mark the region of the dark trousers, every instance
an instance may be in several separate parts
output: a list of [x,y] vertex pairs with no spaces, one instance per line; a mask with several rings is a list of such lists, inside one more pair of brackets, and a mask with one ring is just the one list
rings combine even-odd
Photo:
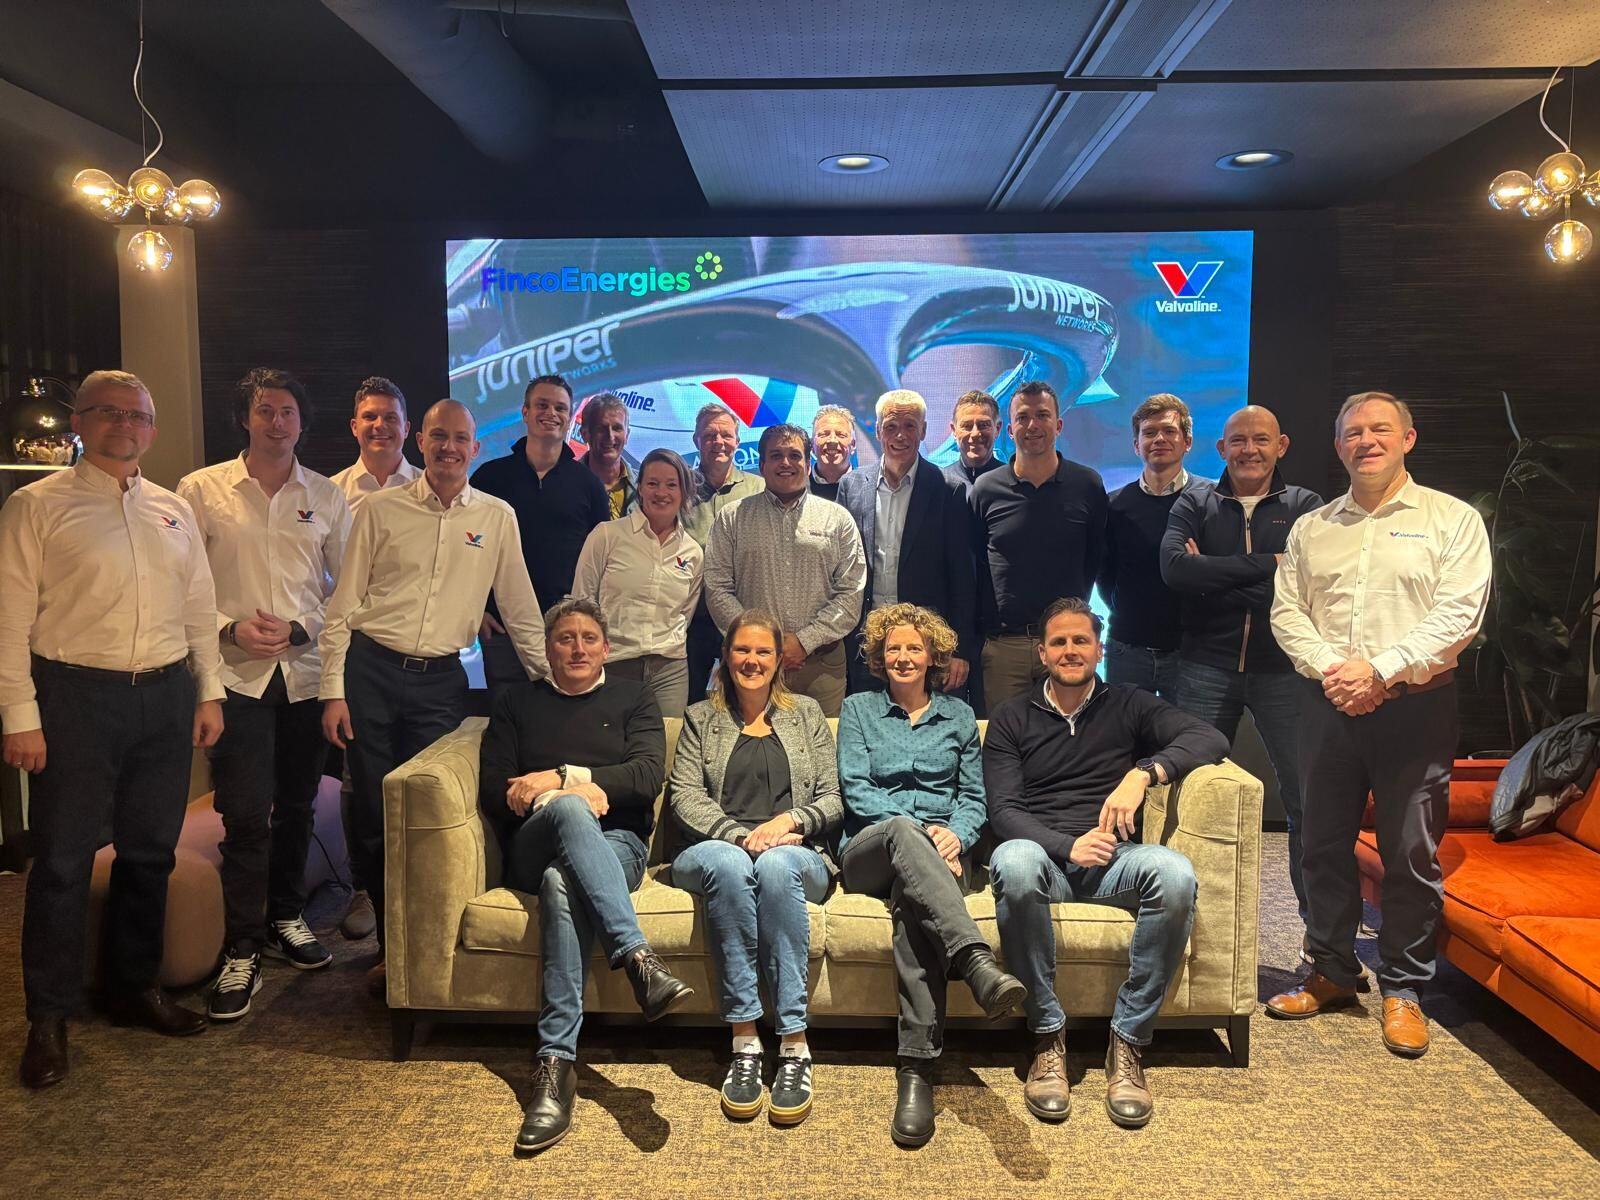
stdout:
[[107,990],[113,994],[134,992],[156,985],[162,955],[167,888],[188,797],[195,698],[194,679],[183,669],[140,688],[97,680],[68,667],[35,658],[33,671],[47,753],[46,768],[31,780],[31,827],[35,858],[27,878],[22,943],[26,1012],[30,1021],[77,1015],[83,1008],[87,910],[94,857],[108,824],[116,851],[102,925]]
[[847,694],[855,694],[863,692],[883,692],[886,688],[886,682],[872,674],[864,654],[865,638],[860,630],[846,636],[845,641],[847,672]]
[[1374,799],[1377,842],[1383,865],[1379,982],[1382,995],[1416,999],[1435,973],[1435,935],[1443,903],[1442,874],[1436,853],[1448,816],[1448,786],[1458,738],[1457,692],[1453,683],[1423,694],[1399,696],[1366,716],[1346,717],[1326,701],[1317,682],[1303,679],[1302,708],[1303,873],[1309,908],[1306,937],[1317,970],[1339,985],[1355,986],[1360,970],[1353,948],[1363,905],[1354,848],[1369,791]]
[[904,1057],[933,1058],[941,1054],[948,979],[954,956],[968,947],[985,943],[964,904],[962,883],[971,877],[971,865],[965,861],[962,880],[953,875],[921,824],[904,815],[885,819],[850,838],[840,862],[845,889],[889,901],[899,1008],[898,1053]]
[[510,636],[505,634],[497,634],[480,642],[486,689],[491,708],[505,690],[514,684],[528,682],[529,678]]
[[708,691],[707,682],[712,668],[720,656],[722,639],[702,597],[698,603],[695,613],[689,624],[686,639],[686,653],[688,677],[688,703],[693,704],[705,699]]
[[383,656],[371,640],[358,633],[353,636],[345,668],[345,687],[354,735],[346,753],[353,787],[351,859],[358,878],[362,880],[373,903],[380,947],[384,936],[384,855],[385,851],[383,777],[459,725],[466,715],[468,680],[459,662],[447,663],[426,672],[412,672]]
[[241,955],[261,950],[267,922],[300,917],[306,900],[305,865],[312,832],[315,799],[328,753],[320,725],[322,705],[316,698],[290,703],[282,668],[275,671],[260,699],[229,691],[224,702],[224,733],[209,754],[214,782],[214,806],[224,822],[221,874],[228,945]]

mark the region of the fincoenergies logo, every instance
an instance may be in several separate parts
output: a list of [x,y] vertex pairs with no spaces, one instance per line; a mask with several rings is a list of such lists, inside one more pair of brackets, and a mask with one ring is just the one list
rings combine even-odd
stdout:
[[702,282],[715,281],[724,269],[721,256],[708,249],[697,256],[691,272],[663,270],[654,265],[642,270],[620,271],[594,271],[568,266],[551,271],[516,272],[490,264],[481,269],[481,291],[485,294],[495,291],[502,293],[584,293],[588,292],[624,293],[640,299],[655,293],[687,292],[694,285],[696,276]]

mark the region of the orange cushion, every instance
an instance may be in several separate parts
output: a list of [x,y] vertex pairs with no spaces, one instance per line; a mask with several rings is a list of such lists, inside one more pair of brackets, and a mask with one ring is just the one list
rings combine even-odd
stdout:
[[1600,775],[1597,776],[1584,797],[1562,811],[1558,816],[1556,824],[1557,830],[1592,850],[1600,851]]
[[1505,843],[1495,843],[1487,832],[1456,831],[1445,834],[1438,854],[1444,874],[1446,920],[1454,931],[1489,954],[1502,956],[1505,923],[1510,918],[1527,916],[1600,918],[1600,855],[1559,833],[1549,833]]
[[[1448,826],[1452,828],[1487,827],[1494,788],[1506,760],[1498,759],[1468,760],[1460,758],[1453,763],[1450,787]],[[1374,828],[1374,803],[1369,796],[1362,818],[1362,829]]]
[[1513,918],[1507,924],[1504,942],[1505,965],[1590,1024],[1600,1028],[1600,919],[1529,916]]

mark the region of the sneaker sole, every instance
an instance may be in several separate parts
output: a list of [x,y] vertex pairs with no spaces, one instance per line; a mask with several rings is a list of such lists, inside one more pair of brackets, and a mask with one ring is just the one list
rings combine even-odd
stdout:
[[287,962],[298,970],[316,970],[325,968],[331,965],[334,957],[330,953],[322,960],[312,963],[306,963],[298,961],[282,950],[270,944],[263,945],[262,952],[264,957],[269,957],[277,961]]
[[251,1010],[254,998],[261,988],[261,983],[258,976],[256,986],[251,989],[250,996],[242,1009],[236,1012],[219,1014],[211,1011],[208,1007],[207,1014],[208,1019],[216,1023],[225,1023],[237,1020],[247,1015]]
[[1070,1101],[1067,1108],[1059,1113],[1044,1111],[1037,1107],[1024,1095],[1024,1103],[1030,1114],[1040,1121],[1051,1124],[1059,1124],[1066,1121],[1070,1117],[1071,1111]]
[[1005,989],[994,998],[991,1007],[985,1010],[987,1018],[992,1021],[1001,1019],[1011,1014],[1025,1001],[1027,993],[1026,986],[1018,982],[1014,987]]
[[725,1095],[721,1097],[721,1107],[724,1114],[731,1120],[742,1121],[750,1120],[757,1116],[766,1104],[767,1097],[764,1089],[761,1096],[748,1105],[740,1105],[730,1101]]
[[795,1108],[780,1108],[775,1105],[769,1107],[769,1118],[772,1124],[780,1126],[792,1126],[801,1123],[808,1115],[812,1106],[812,1102],[809,1098],[803,1106]]
[[1108,1102],[1105,1106],[1107,1114],[1112,1122],[1122,1128],[1133,1129],[1142,1128],[1148,1124],[1153,1115],[1153,1110],[1141,1119],[1133,1119],[1122,1117],[1115,1113]]

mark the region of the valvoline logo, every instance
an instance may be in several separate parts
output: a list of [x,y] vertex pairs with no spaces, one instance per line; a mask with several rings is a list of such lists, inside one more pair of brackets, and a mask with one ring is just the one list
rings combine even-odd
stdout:
[[297,518],[299,523],[305,523],[309,524],[314,523],[314,510],[297,510]]
[[1163,313],[1215,313],[1220,311],[1220,305],[1215,302],[1201,299],[1223,265],[1221,260],[1196,261],[1187,268],[1177,261],[1155,261],[1151,264],[1162,280],[1172,298],[1156,300],[1156,311]]
[[163,516],[159,517],[161,525],[165,528],[176,530],[181,529],[179,519]]
[[469,531],[465,535],[465,544],[471,547],[478,548],[483,548],[484,544],[483,540],[485,535],[481,533],[473,533]]

